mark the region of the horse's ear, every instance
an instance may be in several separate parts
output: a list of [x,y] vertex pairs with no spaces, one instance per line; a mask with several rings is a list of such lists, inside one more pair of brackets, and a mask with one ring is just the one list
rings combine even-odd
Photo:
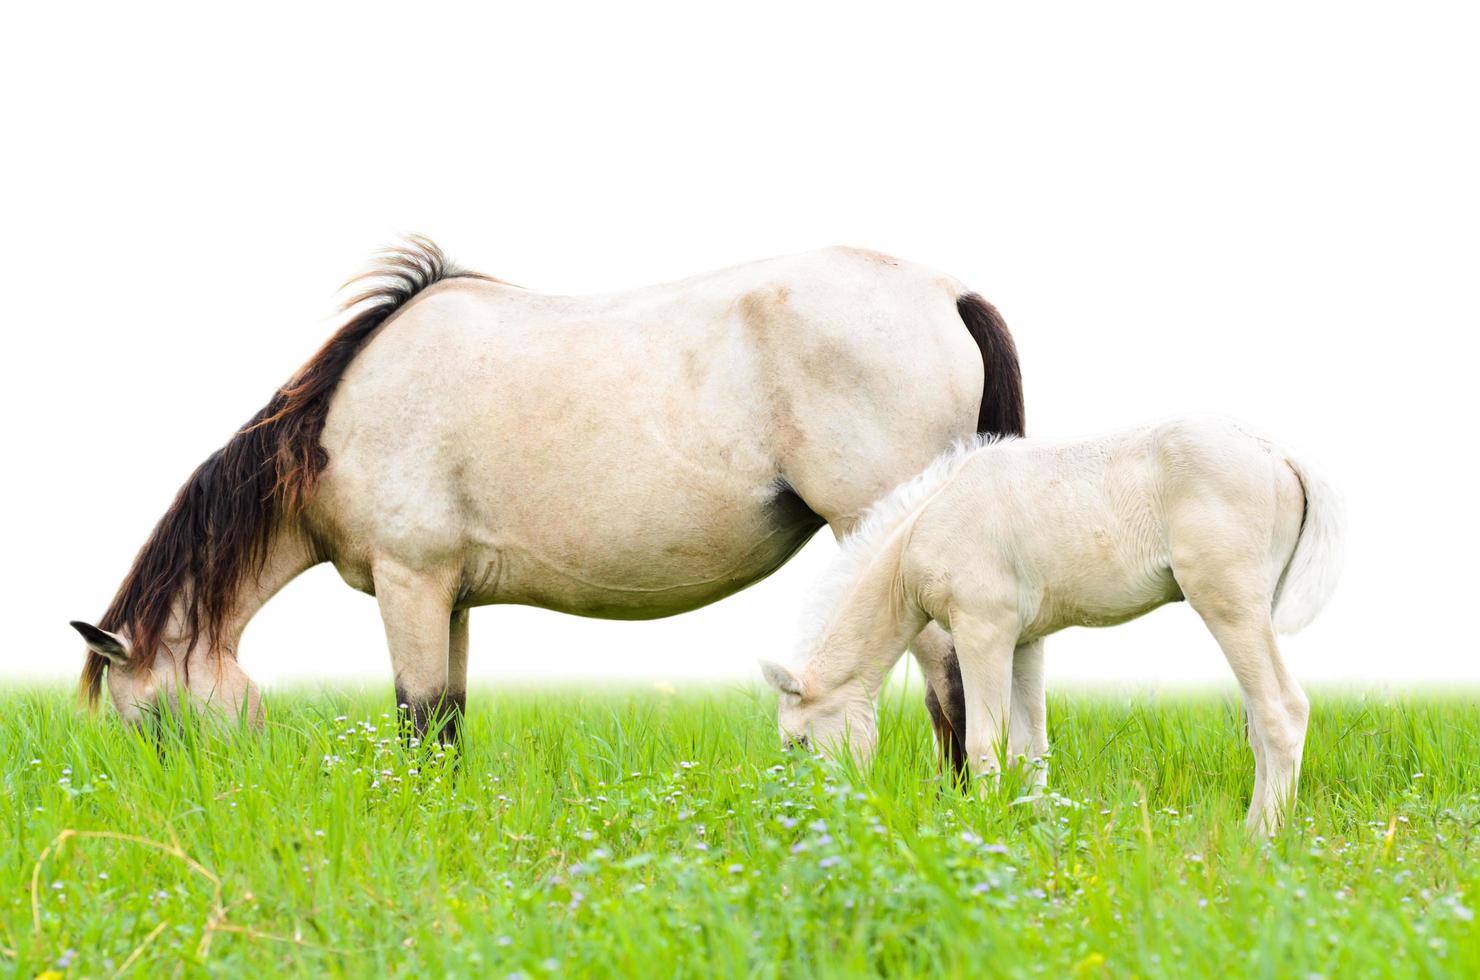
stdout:
[[129,659],[130,649],[127,639],[82,621],[71,621],[70,625],[81,635],[90,650],[117,665],[122,665]]
[[803,687],[799,678],[788,668],[779,664],[765,660],[761,660],[760,665],[766,681],[779,692],[801,697],[803,693]]

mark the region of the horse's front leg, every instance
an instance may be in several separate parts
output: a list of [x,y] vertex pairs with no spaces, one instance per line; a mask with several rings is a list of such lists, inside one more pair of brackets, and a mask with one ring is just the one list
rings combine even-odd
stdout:
[[1014,653],[1018,634],[1017,624],[1005,620],[953,611],[951,615],[952,632],[962,676],[966,721],[965,745],[968,765],[974,778],[999,776],[1011,722]]
[[[455,587],[451,579],[387,562],[376,565],[373,572],[375,588],[387,638],[395,680],[397,703],[412,738],[425,739],[432,718],[448,719],[454,700],[449,669],[453,633],[460,632],[465,664],[466,619],[460,630],[454,628],[451,598]],[[466,669],[462,670],[459,682],[464,683]]]
[[1048,775],[1048,739],[1046,721],[1046,701],[1043,639],[1016,646],[1013,656],[1011,717],[1008,748],[1008,755],[1012,761],[1025,761],[1033,767],[1032,787],[1037,791],[1046,787]]
[[447,694],[445,701],[446,719],[439,737],[443,745],[460,744],[462,736],[462,724],[466,706],[470,610],[459,609],[452,612],[450,619]]

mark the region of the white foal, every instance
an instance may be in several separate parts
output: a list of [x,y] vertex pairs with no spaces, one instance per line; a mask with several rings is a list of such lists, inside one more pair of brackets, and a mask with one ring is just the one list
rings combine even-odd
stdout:
[[966,747],[973,776],[998,773],[1004,734],[1007,757],[1037,759],[1048,749],[1041,697],[1010,718],[1013,688],[1041,690],[1042,638],[1067,625],[1110,626],[1185,597],[1225,652],[1245,698],[1256,775],[1248,826],[1268,832],[1278,826],[1298,780],[1308,714],[1307,698],[1282,664],[1274,632],[1294,632],[1312,621],[1335,587],[1342,563],[1341,509],[1337,495],[1307,465],[1228,420],[1195,417],[1086,441],[1053,442],[1031,439],[969,443],[937,459],[926,471],[876,504],[818,590],[815,621],[796,669],[763,663],[766,678],[780,693],[779,718],[784,741],[807,741],[830,753],[846,747],[865,762],[876,742],[874,697],[903,650],[927,622],[936,621],[954,636],[966,698]]

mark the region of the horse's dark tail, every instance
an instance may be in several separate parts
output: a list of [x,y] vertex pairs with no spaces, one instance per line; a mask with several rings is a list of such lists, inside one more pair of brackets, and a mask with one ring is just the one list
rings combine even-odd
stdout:
[[1023,436],[1025,429],[1025,408],[1020,367],[1016,346],[1004,320],[995,307],[975,293],[967,292],[958,298],[956,309],[980,351],[984,372],[983,389],[977,424],[977,433],[1003,436]]

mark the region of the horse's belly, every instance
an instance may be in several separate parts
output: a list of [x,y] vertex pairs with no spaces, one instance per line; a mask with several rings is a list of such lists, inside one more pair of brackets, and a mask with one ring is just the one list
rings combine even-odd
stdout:
[[669,512],[682,518],[668,521],[662,514],[648,514],[634,530],[631,513],[618,520],[582,519],[573,514],[568,525],[525,535],[506,526],[493,531],[491,544],[475,549],[467,565],[464,604],[512,603],[533,605],[579,615],[618,619],[647,619],[674,615],[719,600],[767,576],[792,556],[823,523],[792,494],[782,493],[751,507],[718,510],[701,518],[676,506]]
[[1149,567],[1127,575],[1107,575],[1063,583],[1047,591],[1046,601],[1040,606],[1038,615],[1025,631],[1025,638],[1036,638],[1070,626],[1101,627],[1115,626],[1139,617],[1166,603],[1179,600],[1182,596],[1169,570]]

